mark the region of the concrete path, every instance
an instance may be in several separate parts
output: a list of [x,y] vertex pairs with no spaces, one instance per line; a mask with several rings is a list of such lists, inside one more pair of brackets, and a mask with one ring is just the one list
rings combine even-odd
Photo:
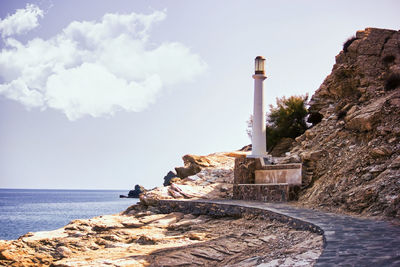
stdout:
[[319,227],[323,230],[325,239],[325,247],[315,266],[372,266],[376,267],[385,266],[400,266],[400,226],[387,222],[330,213],[295,207],[287,204],[277,203],[265,203],[235,200],[199,200],[199,202],[217,203],[264,209],[268,211],[280,214],[306,222],[311,223]]

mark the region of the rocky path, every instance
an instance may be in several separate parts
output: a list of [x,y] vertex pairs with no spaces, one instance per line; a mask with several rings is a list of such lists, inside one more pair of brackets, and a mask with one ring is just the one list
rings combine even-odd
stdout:
[[262,209],[266,211],[275,213],[299,220],[317,226],[324,232],[325,244],[324,250],[318,259],[315,266],[400,266],[400,226],[388,222],[323,212],[314,210],[295,207],[287,204],[277,203],[265,203],[244,201],[228,200],[198,200],[198,202],[217,204],[224,204],[245,207]]

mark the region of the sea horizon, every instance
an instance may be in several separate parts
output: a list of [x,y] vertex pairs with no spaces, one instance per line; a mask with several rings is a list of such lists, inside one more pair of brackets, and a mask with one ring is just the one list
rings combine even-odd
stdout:
[[48,231],[57,229],[76,219],[87,219],[103,215],[120,213],[132,205],[137,203],[138,199],[126,198],[118,198],[122,194],[128,194],[128,190],[82,189],[33,189],[11,188],[0,188],[0,225],[2,226],[0,230],[0,239],[10,240],[16,238],[29,232]]
[[59,190],[74,191],[72,190],[81,191],[125,191],[130,192],[128,191],[132,189],[83,189],[65,188],[14,188],[0,187],[0,190]]

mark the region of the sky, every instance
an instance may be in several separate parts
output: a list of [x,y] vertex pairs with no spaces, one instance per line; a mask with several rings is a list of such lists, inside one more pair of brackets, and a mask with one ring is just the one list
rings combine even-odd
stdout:
[[329,1],[325,0],[279,1],[227,1],[148,0],[144,1],[118,0],[108,1],[104,0],[42,0],[36,1],[0,0],[0,188],[77,189],[132,189],[136,183],[149,188],[162,185],[164,176],[175,167],[184,165],[180,157],[186,154],[205,155],[216,152],[237,150],[250,143],[246,130],[246,122],[252,112],[254,59],[258,54],[266,57],[265,103],[274,104],[277,97],[305,94],[312,95],[330,72],[344,41],[358,31],[368,27],[386,28],[399,30],[400,1]]

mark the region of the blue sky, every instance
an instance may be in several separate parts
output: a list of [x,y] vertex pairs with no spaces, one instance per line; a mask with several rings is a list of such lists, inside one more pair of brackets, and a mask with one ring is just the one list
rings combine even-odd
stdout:
[[266,70],[268,78],[265,82],[267,104],[274,104],[277,97],[308,93],[312,95],[329,73],[343,42],[357,31],[369,27],[399,29],[398,11],[400,7],[399,1],[136,1],[52,1],[48,0],[32,1],[1,0],[0,5],[0,29],[1,33],[0,74],[0,188],[131,189],[136,183],[149,187],[161,185],[163,176],[176,166],[182,165],[181,157],[185,154],[204,154],[237,149],[251,142],[246,135],[246,121],[252,111],[253,78],[253,58],[258,55],[266,56]]

